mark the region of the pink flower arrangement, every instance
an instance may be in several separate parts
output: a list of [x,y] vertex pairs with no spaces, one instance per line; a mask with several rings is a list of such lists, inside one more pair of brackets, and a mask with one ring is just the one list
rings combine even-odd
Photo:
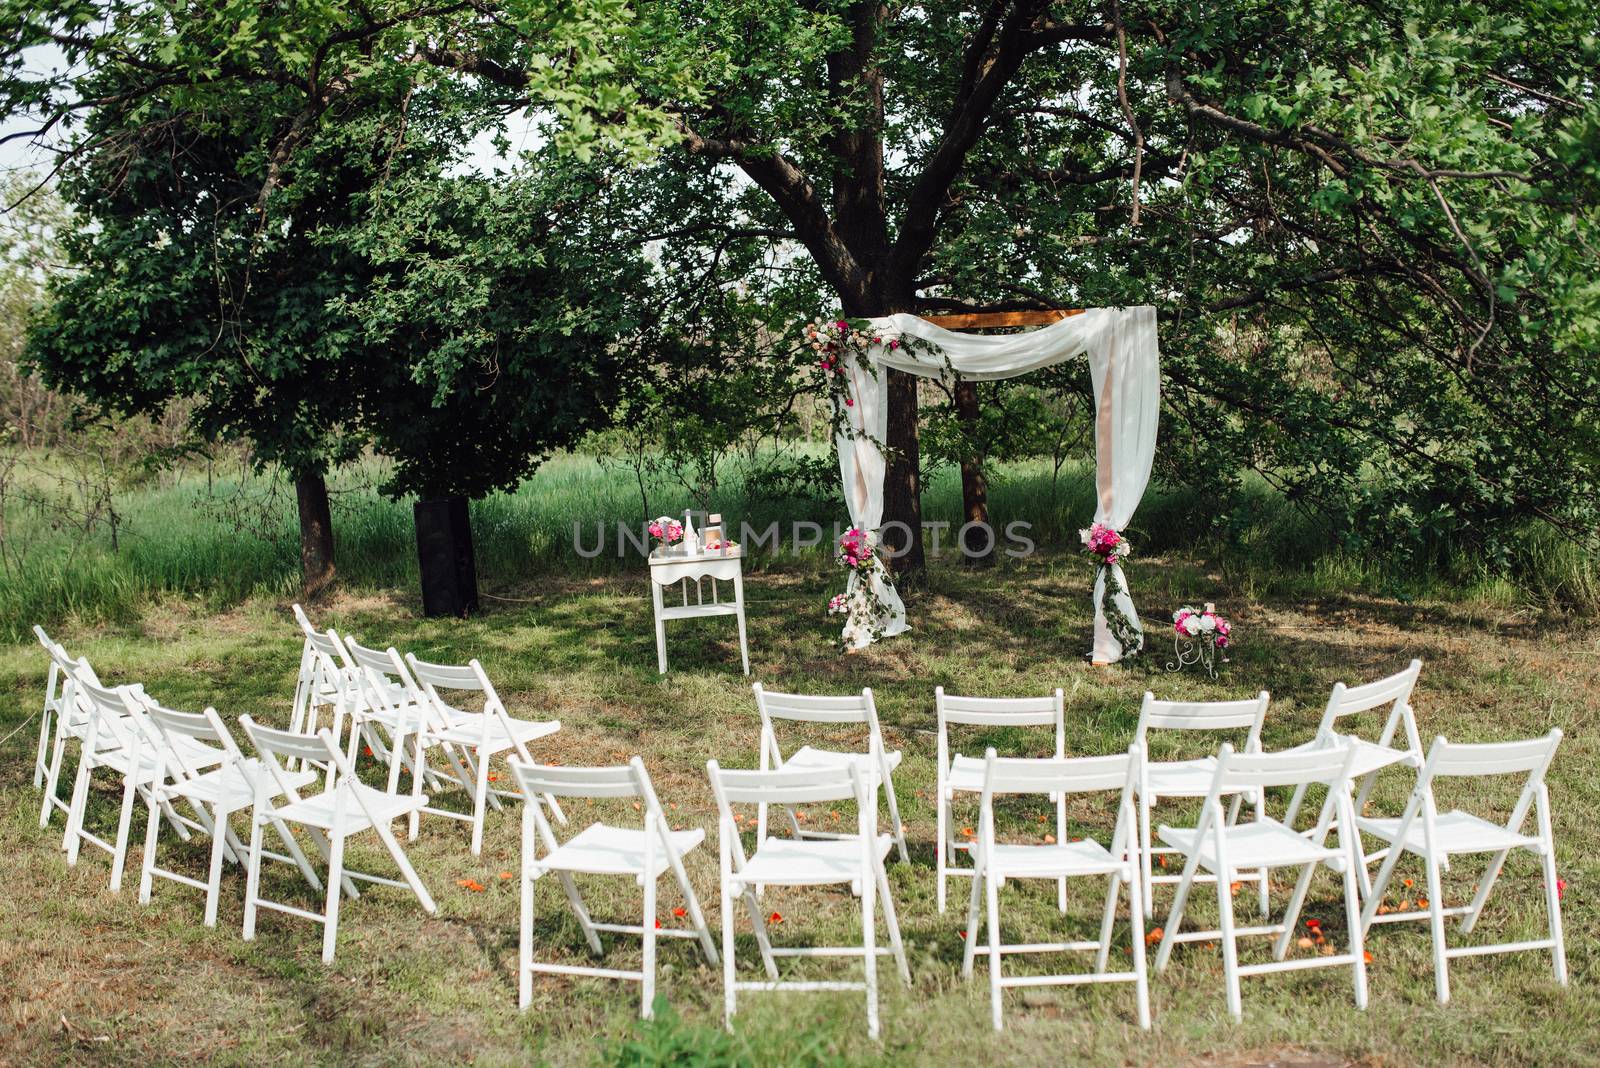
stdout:
[[838,543],[838,560],[846,566],[858,570],[872,565],[874,561],[872,539],[866,532],[858,528],[852,528],[840,536]]
[[684,531],[682,522],[663,516],[651,521],[647,528],[648,533],[653,539],[666,545],[676,544],[682,539]]
[[1126,537],[1110,526],[1097,522],[1087,529],[1080,531],[1080,537],[1087,551],[1108,566],[1128,558],[1131,554],[1131,547]]
[[828,604],[828,610],[829,614],[844,614],[848,609],[848,594],[840,593],[831,598]]
[[1218,648],[1226,648],[1231,642],[1231,623],[1216,612],[1213,605],[1208,603],[1201,609],[1185,605],[1174,613],[1174,632],[1179,637],[1211,642]]

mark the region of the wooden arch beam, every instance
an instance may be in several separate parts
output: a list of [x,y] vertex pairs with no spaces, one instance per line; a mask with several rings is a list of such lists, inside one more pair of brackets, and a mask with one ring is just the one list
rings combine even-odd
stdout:
[[958,313],[922,316],[925,320],[948,330],[968,330],[1049,325],[1074,315],[1082,314],[1084,309],[1053,310],[1034,310]]

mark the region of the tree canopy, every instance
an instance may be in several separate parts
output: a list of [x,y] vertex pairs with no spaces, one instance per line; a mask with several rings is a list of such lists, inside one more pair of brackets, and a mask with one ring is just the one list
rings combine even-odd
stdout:
[[[392,102],[448,91],[466,132],[531,106],[565,163],[541,150],[530,170],[565,174],[635,213],[596,254],[617,265],[647,241],[672,263],[699,263],[695,283],[784,309],[839,307],[851,315],[974,307],[1156,304],[1162,313],[1166,406],[1162,461],[1169,476],[1224,484],[1253,468],[1332,516],[1349,539],[1389,551],[1441,531],[1493,545],[1529,516],[1592,537],[1600,446],[1595,405],[1600,288],[1594,277],[1600,205],[1600,49],[1593,6],[1569,2],[1308,0],[1302,4],[1007,0],[981,4],[768,0],[479,4],[230,4],[192,19],[174,7],[85,0],[40,12],[23,0],[3,2],[7,71],[0,107],[43,114],[46,125],[110,109],[139,120],[157,97],[208,122],[267,100],[255,154],[259,200],[295,181],[344,101],[374,92]],[[892,387],[887,517],[918,527],[918,408],[915,384],[898,376]],[[49,41],[81,65],[54,79],[24,77],[18,56]],[[376,295],[363,303],[381,321],[399,302],[448,322],[455,309]],[[542,210],[536,181],[498,206],[534,221]],[[67,154],[94,149],[93,124],[78,127]],[[85,64],[123,79],[108,88],[76,72]],[[659,322],[662,336],[693,336],[688,322]]]

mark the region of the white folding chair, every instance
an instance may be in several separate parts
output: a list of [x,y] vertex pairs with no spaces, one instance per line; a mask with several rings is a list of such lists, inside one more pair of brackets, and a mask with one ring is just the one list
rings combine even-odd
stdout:
[[398,723],[416,723],[426,717],[425,709],[416,702],[417,687],[404,678],[404,668],[396,669],[398,654],[395,650],[366,647],[351,635],[336,635],[331,629],[329,634],[338,640],[342,664],[350,680],[348,711],[352,719],[349,759],[355,765],[356,736],[363,738],[375,758],[389,766],[391,784],[397,781],[400,768],[408,765],[409,758],[394,747],[394,732]]
[[353,665],[350,655],[338,633],[333,628],[321,633],[312,629],[299,605],[294,605],[304,633],[301,664],[289,729],[295,733],[313,734],[321,727],[321,710],[325,707],[331,710],[332,733],[337,740],[342,737],[344,718],[356,709],[363,707],[365,674]]
[[[859,696],[808,696],[765,691],[759,682],[752,686],[761,716],[760,765],[761,770],[815,770],[851,765],[858,767],[875,795],[880,783],[886,797],[893,837],[902,863],[909,860],[891,773],[901,764],[902,752],[886,750],[871,688],[865,688]],[[806,744],[785,758],[776,736],[775,720],[836,725],[865,725],[868,745],[866,753],[819,748]],[[802,827],[793,810],[785,808],[792,833],[796,838],[825,839],[836,836],[832,833]],[[767,826],[767,806],[763,803],[758,809],[758,833],[764,840]]]
[[[430,915],[436,912],[436,904],[391,831],[390,823],[411,813],[419,803],[418,797],[398,796],[361,783],[326,727],[313,736],[262,727],[244,714],[238,720],[260,756],[254,783],[252,825],[242,934],[245,941],[254,940],[258,908],[281,912],[323,924],[322,961],[331,964],[335,951],[341,892],[356,900],[359,896],[354,880],[410,889]],[[328,865],[324,911],[319,913],[260,896],[260,882],[264,829],[269,823],[306,826]],[[346,838],[371,828],[403,876],[398,880],[355,871],[343,863]],[[334,769],[334,781],[320,794],[302,797],[280,758],[307,764],[329,763]],[[321,889],[313,873],[309,879],[314,889]]]
[[[1144,695],[1134,740],[1146,752],[1145,774],[1138,787],[1139,829],[1143,899],[1147,919],[1155,916],[1153,896],[1155,884],[1177,884],[1180,875],[1154,875],[1153,856],[1173,854],[1173,849],[1152,843],[1151,811],[1161,798],[1206,798],[1215,773],[1215,756],[1211,754],[1199,758],[1161,761],[1150,760],[1150,731],[1217,732],[1245,733],[1242,753],[1260,753],[1260,733],[1270,698],[1264,689],[1252,700],[1206,702],[1158,701],[1148,690]],[[1259,889],[1261,916],[1267,916],[1270,908],[1268,874],[1263,870],[1256,878]],[[1234,793],[1229,812],[1230,823],[1236,820],[1244,797]],[[1214,877],[1203,873],[1195,875],[1196,881],[1210,882]]]
[[[1065,757],[1064,706],[1063,691],[1058,688],[1049,696],[1018,698],[982,698],[947,695],[941,686],[935,688],[937,723],[937,814],[936,895],[938,912],[945,912],[948,877],[973,877],[975,868],[956,866],[957,853],[972,850],[972,842],[958,841],[952,814],[954,795],[959,792],[978,794],[982,792],[986,764],[982,758],[951,754],[949,725],[987,727],[996,732],[1047,726],[1054,729],[1053,756],[1058,759]],[[1060,842],[1065,834],[1065,797],[1054,798],[1056,808],[1055,835]],[[1066,879],[1059,880],[1058,906],[1065,911]]]
[[[138,686],[104,687],[80,672],[74,678],[74,692],[88,707],[88,722],[84,733],[63,842],[69,866],[76,866],[82,843],[87,842],[112,854],[109,889],[115,893],[120,890],[136,796],[156,802],[183,839],[196,829],[210,834],[211,824],[205,812],[197,811],[198,820],[179,815],[168,802],[153,798],[153,791],[172,775],[195,775],[222,763],[226,755],[222,749],[189,738],[177,746],[162,746],[150,733],[145,710],[150,701]],[[120,778],[122,789],[115,842],[109,842],[84,828],[90,788],[95,770],[106,769]]]
[[[1358,852],[1347,829],[1353,827],[1349,784],[1357,751],[1351,745],[1330,745],[1299,751],[1265,754],[1236,754],[1226,742],[1219,751],[1212,784],[1194,828],[1159,827],[1159,839],[1187,857],[1157,956],[1156,969],[1164,971],[1176,942],[1221,941],[1228,1010],[1236,1021],[1242,1020],[1241,977],[1291,970],[1349,965],[1353,971],[1356,1007],[1365,1009],[1367,996],[1360,900],[1355,874]],[[1342,874],[1349,943],[1346,952],[1285,959],[1312,876],[1323,865]],[[1235,927],[1231,883],[1241,872],[1293,866],[1301,869],[1281,924]],[[1265,814],[1265,790],[1276,787],[1302,787],[1326,783],[1327,793],[1316,825],[1307,835]],[[1214,875],[1221,929],[1179,934],[1187,899],[1200,867]],[[1247,965],[1238,964],[1238,937],[1275,934],[1272,961]],[[1254,795],[1255,819],[1229,824],[1221,799],[1243,791]],[[1341,831],[1338,847],[1325,844],[1336,820]]]
[[[883,863],[894,844],[891,835],[878,835],[875,791],[856,762],[793,769],[745,771],[722,770],[713,759],[706,766],[719,811],[719,849],[725,1024],[731,1029],[739,991],[810,990],[861,990],[865,992],[869,1036],[876,1038],[879,1032],[877,956],[892,952],[903,980],[909,985],[909,970]],[[862,943],[858,946],[773,947],[756,889],[760,886],[822,886],[844,884],[862,901]],[[746,856],[732,808],[734,804],[779,805],[792,811],[795,805],[854,800],[858,808],[858,832],[825,840],[770,838],[758,833],[755,853]],[[779,981],[777,957],[842,957],[860,957],[864,971],[863,981]],[[734,899],[745,902],[767,975],[766,981],[736,981]],[[876,900],[880,895],[890,946],[886,951],[876,945]]]
[[[1364,812],[1379,773],[1387,768],[1403,765],[1418,770],[1423,762],[1423,747],[1410,700],[1422,666],[1422,660],[1414,658],[1403,672],[1360,686],[1348,687],[1341,682],[1334,685],[1314,740],[1289,751],[1349,742],[1355,752],[1351,783],[1357,792],[1353,811]],[[1339,729],[1341,720],[1387,706],[1389,710],[1375,743],[1348,731]],[[1359,834],[1346,834],[1341,827],[1341,838],[1347,837],[1360,855],[1361,865],[1356,874],[1364,898],[1370,891],[1370,865],[1385,859],[1386,852],[1365,853]],[[1294,827],[1305,795],[1305,787],[1295,790],[1283,822]]]
[[[1135,789],[1142,771],[1143,753],[1136,744],[1124,755],[1062,759],[999,758],[992,747],[987,750],[983,767],[975,875],[968,910],[962,977],[970,980],[976,956],[987,955],[993,1028],[1002,1030],[1003,991],[1008,988],[1114,982],[1134,983],[1139,1025],[1148,1029],[1150,1018],[1136,830]],[[1068,877],[1109,877],[1099,939],[1049,943],[1003,944],[1000,935],[999,889],[1009,880],[1046,879],[1062,882]],[[1055,797],[1108,791],[1120,796],[1109,848],[1091,839],[1065,842],[1063,826],[1054,843],[1020,844],[999,842],[995,824],[994,800],[997,794],[1042,794]],[[1001,973],[1004,954],[1073,952],[1095,951],[1097,955],[1093,972],[1005,976]],[[1128,887],[1132,970],[1108,972],[1117,907],[1123,883]],[[987,946],[978,948],[980,889],[986,900]]]
[[[477,659],[463,666],[427,663],[408,653],[404,662],[409,671],[400,677],[408,684],[419,687],[410,697],[415,704],[431,704],[438,714],[427,728],[426,739],[458,749],[472,778],[466,784],[473,803],[471,822],[471,850],[474,856],[481,854],[486,802],[499,811],[501,798],[519,799],[520,794],[491,787],[489,772],[491,760],[496,754],[511,753],[529,765],[534,763],[527,744],[560,731],[560,721],[531,721],[512,718]],[[481,695],[482,708],[475,712],[456,708],[444,699],[440,691]],[[553,796],[548,799],[558,817],[565,823],[558,801]],[[416,838],[418,814],[413,813],[410,836]],[[425,759],[427,745],[419,747]]]
[[290,722],[292,731],[303,733],[316,730],[319,709],[323,706],[335,706],[343,700],[349,681],[333,645],[338,636],[331,630],[324,635],[315,629],[301,605],[295,602],[291,609],[303,635],[302,649]]
[[[429,700],[394,647],[382,650],[363,646],[355,639],[345,635],[340,641],[350,660],[352,673],[359,678],[358,695],[351,710],[352,725],[347,756],[352,766],[356,766],[358,737],[366,738],[375,757],[388,765],[388,792],[397,792],[401,769],[419,770],[429,788],[442,789],[454,784],[470,791],[472,779],[454,745],[443,743],[451,770],[443,774],[423,760],[420,765],[413,763],[418,743],[426,748],[440,745],[429,732],[474,722],[473,715]],[[442,810],[437,814],[467,820],[465,815]]]
[[[146,797],[148,813],[139,892],[140,904],[149,904],[156,876],[206,892],[204,922],[207,927],[216,925],[224,858],[243,865],[249,854],[232,829],[230,819],[235,812],[252,807],[260,765],[259,758],[245,758],[215,710],[208,707],[198,714],[176,711],[150,701],[144,710],[156,732],[150,739],[158,772]],[[159,866],[157,860],[162,806],[181,801],[206,809],[212,829],[210,859],[205,881]],[[189,774],[180,756],[187,742],[217,746],[226,755],[218,768],[199,774]],[[281,822],[275,826],[290,855],[265,854],[271,858],[296,864],[315,885],[316,875],[288,829]],[[313,782],[319,774],[310,768],[285,774],[287,781],[298,788]]]
[[[616,767],[574,768],[537,765],[513,758],[508,764],[526,799],[522,820],[521,903],[519,954],[519,1007],[525,1011],[532,1003],[534,973],[623,979],[641,983],[640,1016],[649,1019],[654,1011],[657,937],[697,938],[710,964],[718,964],[714,941],[683,864],[683,856],[704,842],[703,829],[671,830],[641,758],[635,757],[628,765]],[[642,936],[643,959],[640,971],[542,962],[534,958],[535,892],[537,879],[555,873],[581,926],[591,951],[598,957],[603,953],[598,931]],[[642,830],[595,822],[562,844],[544,814],[545,797],[621,799],[637,798],[642,812]],[[639,925],[595,922],[573,878],[574,874],[629,876],[643,887],[643,913]],[[657,917],[657,882],[669,870],[677,883],[691,927],[687,929],[661,925]]]
[[54,728],[63,711],[71,707],[70,686],[71,673],[68,667],[72,662],[63,648],[51,639],[41,626],[35,624],[32,629],[50,661],[45,692],[40,713],[40,726],[33,782],[35,789],[42,788],[47,780],[52,744],[55,738]]
[[[48,698],[40,738],[41,750],[48,749],[48,757],[41,756],[44,767],[39,823],[40,829],[47,828],[54,811],[59,810],[65,815],[70,814],[70,803],[59,796],[61,772],[68,742],[82,742],[89,727],[90,703],[76,692],[76,679],[81,676],[97,683],[98,678],[86,658],[73,660],[62,646],[50,640],[39,631],[40,640],[51,660],[51,676],[56,686],[53,715]],[[114,746],[114,740],[104,745]]]
[[[1457,744],[1440,737],[1434,741],[1405,812],[1398,820],[1357,818],[1357,827],[1391,846],[1361,915],[1363,930],[1373,924],[1427,918],[1431,924],[1437,1000],[1442,1004],[1449,1000],[1448,962],[1450,958],[1530,950],[1550,950],[1556,981],[1564,987],[1568,982],[1548,791],[1543,779],[1564,733],[1554,728],[1547,735],[1531,740],[1482,744]],[[1462,934],[1471,933],[1511,851],[1524,850],[1539,858],[1543,872],[1549,938],[1536,940],[1451,947],[1446,944],[1445,919],[1460,915]],[[1527,781],[1508,819],[1501,824],[1459,809],[1438,813],[1433,794],[1434,782],[1450,778],[1473,778],[1526,774]],[[1399,859],[1408,852],[1422,859],[1427,878],[1428,906],[1421,911],[1376,912]],[[1445,907],[1440,874],[1449,855],[1493,853],[1470,904]],[[1534,834],[1522,833],[1531,809],[1537,817]]]

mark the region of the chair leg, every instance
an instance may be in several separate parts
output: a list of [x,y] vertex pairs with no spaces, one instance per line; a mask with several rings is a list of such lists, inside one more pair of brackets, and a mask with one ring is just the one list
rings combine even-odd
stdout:
[[[408,818],[408,841],[416,842],[420,829],[420,808],[423,786],[426,776],[425,755],[422,735],[420,731],[414,735],[414,752],[412,766],[412,796],[416,806],[412,808]],[[397,740],[395,750],[397,754],[403,752],[403,741]]]
[[1002,1010],[1001,963],[998,894],[998,880],[991,869],[984,879],[986,896],[989,957],[989,981],[991,996],[992,1028],[997,1032],[1002,1030]]
[[1152,799],[1142,796],[1139,799],[1139,829],[1141,849],[1141,870],[1142,894],[1145,921],[1154,919],[1153,880],[1153,862],[1151,832],[1151,813]]
[[1550,937],[1553,941],[1552,958],[1554,977],[1559,984],[1565,987],[1568,983],[1568,974],[1564,942],[1564,932],[1560,904],[1560,891],[1555,863],[1553,844],[1547,836],[1542,859]]
[[1195,853],[1188,855],[1184,871],[1179,882],[1157,954],[1156,967],[1157,972],[1165,971],[1179,930],[1187,900],[1198,864],[1199,853],[1197,848]]
[[947,829],[949,821],[948,808],[949,802],[941,791],[936,803],[936,903],[938,913],[942,915],[946,910],[947,898],[947,870],[949,865],[947,837]]
[[1349,945],[1353,960],[1354,999],[1357,1008],[1363,1010],[1367,1007],[1368,995],[1364,944],[1365,932],[1361,924],[1361,904],[1358,881],[1354,871],[1349,870],[1356,865],[1353,858],[1347,863],[1343,881]]
[[520,908],[519,939],[519,975],[518,979],[519,1009],[525,1011],[531,1006],[532,992],[533,937],[535,918],[535,898],[536,884],[530,863],[534,855],[536,827],[532,807],[533,801],[525,803],[522,821],[521,840],[522,851],[519,868]]
[[603,955],[603,949],[591,917],[575,882],[568,872],[557,872],[558,879],[569,902],[580,923],[592,954],[597,957]]
[[471,852],[473,856],[481,856],[485,814],[485,807],[489,794],[488,771],[491,758],[481,750],[475,763],[475,785],[473,801],[473,815],[471,839]]
[[147,818],[138,897],[140,905],[148,905],[151,900],[159,831],[162,817],[156,794],[152,791],[147,798]]
[[1119,873],[1112,873],[1109,879],[1100,932],[1100,943],[1097,955],[1095,970],[1097,974],[1103,974],[1108,966],[1111,943],[1111,936],[1115,919],[1116,907],[1120,896],[1121,878]]
[[335,956],[337,927],[341,900],[341,883],[343,879],[343,855],[346,837],[336,829],[330,833],[329,874],[327,884],[322,956],[323,964],[331,964]]
[[737,992],[735,986],[735,955],[734,914],[730,890],[730,875],[726,843],[721,846],[720,913],[722,941],[722,960],[724,999],[724,1025],[730,1032],[737,1003]]
[[1471,933],[1480,917],[1483,908],[1509,854],[1509,850],[1502,850],[1493,856],[1484,874],[1480,879],[1468,913],[1462,918],[1461,929],[1463,934]]
[[1442,895],[1439,865],[1436,857],[1430,853],[1423,856],[1426,866],[1429,897],[1430,926],[1432,930],[1436,993],[1438,1002],[1442,1005],[1448,1003],[1450,996]]
[[877,880],[863,872],[861,898],[864,981],[869,1038],[878,1039],[880,1032],[877,974],[875,900],[877,889]]
[[39,823],[41,829],[47,828],[52,811],[58,800],[59,777],[64,755],[64,750],[66,739],[60,728],[60,724],[58,720],[49,763],[45,779],[44,792],[41,804]]
[[36,789],[42,786],[47,772],[47,757],[50,747],[50,742],[53,736],[52,727],[53,718],[48,702],[42,710],[39,740],[37,745],[33,784]]
[[902,863],[909,863],[909,855],[898,807],[897,799],[891,778],[885,776],[884,786],[890,818],[897,847],[897,852]]
[[253,811],[251,818],[251,837],[248,855],[247,883],[243,918],[242,937],[246,942],[254,939],[255,931],[264,828],[258,811]]
[[[1284,914],[1283,929],[1275,942],[1273,950],[1274,959],[1280,961],[1285,958],[1294,935],[1294,930],[1313,876],[1318,865],[1313,863],[1303,866]],[[1354,855],[1349,855],[1348,863],[1360,863]]]
[[895,906],[884,867],[878,863],[875,876],[884,915],[887,932],[903,983],[909,986],[910,980],[909,966],[905,954]]
[[643,914],[642,983],[640,1015],[642,1019],[651,1019],[653,1015],[657,946],[656,924],[657,920],[657,881],[652,870],[645,870],[645,876]]
[[396,839],[390,827],[382,823],[376,823],[373,828],[386,847],[405,881],[417,897],[427,913],[431,915],[437,911],[434,900]]
[[1148,1030],[1151,1026],[1146,951],[1143,920],[1144,912],[1139,875],[1137,870],[1129,881],[1130,907],[1130,936],[1134,970],[1138,1020],[1141,1028]]
[[962,975],[964,980],[971,980],[976,954],[976,944],[980,931],[979,909],[984,875],[983,870],[975,870],[971,883],[967,913],[963,959]]
[[776,981],[779,975],[766,922],[761,913],[761,907],[759,899],[751,886],[747,884],[743,887],[742,896],[751,919],[761,957],[769,979]]
[[81,830],[86,808],[89,779],[92,772],[92,759],[87,752],[81,752],[74,780],[74,786],[68,808],[66,829],[62,845],[66,851],[69,866],[75,866],[81,849]]
[[112,893],[119,893],[125,864],[133,811],[136,806],[135,800],[137,787],[132,776],[127,776],[125,780],[113,856],[109,888]]
[[719,962],[716,947],[697,896],[682,865],[681,857],[674,855],[670,857],[671,867],[683,899],[688,918],[698,934],[698,939],[709,963],[715,967]]
[[218,808],[215,812],[213,820],[213,831],[203,925],[215,928],[218,916],[223,861],[229,835],[228,818],[230,814]]
[[1218,867],[1216,883],[1220,921],[1220,935],[1224,957],[1224,973],[1228,1011],[1235,1022],[1242,1022],[1242,1006],[1231,888],[1231,871],[1224,867]]

